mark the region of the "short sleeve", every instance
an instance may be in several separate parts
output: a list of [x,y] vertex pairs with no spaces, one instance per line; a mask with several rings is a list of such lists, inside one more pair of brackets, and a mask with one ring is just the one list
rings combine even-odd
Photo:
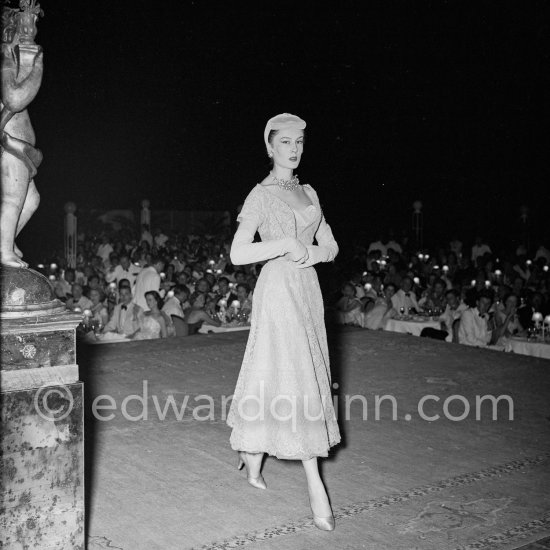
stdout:
[[237,217],[237,221],[241,222],[246,219],[255,223],[258,228],[263,223],[263,209],[260,195],[258,192],[257,188],[253,188],[247,196],[243,204],[242,208]]

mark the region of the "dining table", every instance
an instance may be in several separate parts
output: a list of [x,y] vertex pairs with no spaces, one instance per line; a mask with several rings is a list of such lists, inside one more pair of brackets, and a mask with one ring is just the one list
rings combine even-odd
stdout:
[[512,352],[518,354],[527,355],[540,358],[550,359],[550,341],[546,341],[530,339],[526,337],[515,336],[504,339],[504,348],[506,352]]
[[387,319],[384,329],[388,331],[411,334],[415,336],[419,336],[424,328],[432,328],[440,330],[441,328],[441,323],[438,317],[419,315],[401,315]]
[[240,325],[222,324],[221,326],[217,327],[213,325],[208,325],[204,324],[199,328],[198,333],[204,334],[213,333],[220,333],[250,330],[250,325]]

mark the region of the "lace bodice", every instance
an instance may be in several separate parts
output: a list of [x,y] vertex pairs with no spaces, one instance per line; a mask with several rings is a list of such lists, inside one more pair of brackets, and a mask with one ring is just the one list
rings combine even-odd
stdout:
[[153,339],[160,338],[161,332],[161,325],[155,318],[150,315],[143,315],[140,321],[140,331],[136,334],[136,339]]
[[313,188],[308,184],[303,185],[303,188],[313,204],[300,211],[294,210],[291,206],[260,184],[257,184],[250,192],[246,199],[242,210],[237,219],[241,222],[241,218],[252,216],[256,217],[258,224],[258,232],[263,242],[288,237],[296,237],[305,245],[311,245],[323,218],[321,208],[317,194]]

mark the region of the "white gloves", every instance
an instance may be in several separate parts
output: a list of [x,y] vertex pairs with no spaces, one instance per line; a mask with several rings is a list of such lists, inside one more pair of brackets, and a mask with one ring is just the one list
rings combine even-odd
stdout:
[[233,239],[230,252],[230,259],[234,265],[245,265],[271,259],[289,253],[290,260],[297,261],[307,255],[307,249],[301,242],[296,239],[291,237],[268,241],[254,243],[253,241],[257,228],[257,224],[253,219],[244,218],[240,223]]
[[330,227],[323,216],[319,227],[315,235],[318,245],[308,245],[307,249],[309,256],[305,262],[297,266],[299,269],[309,267],[320,262],[328,262],[334,260],[339,250],[339,248],[335,240]]
[[299,240],[293,237],[261,242],[253,242],[258,225],[254,219],[243,218],[239,225],[232,242],[230,253],[231,262],[235,265],[246,265],[271,259],[280,256],[285,255],[289,261],[295,262],[298,268],[309,267],[317,263],[333,261],[339,250],[331,230],[323,215],[321,223],[316,233],[317,245],[304,246]]

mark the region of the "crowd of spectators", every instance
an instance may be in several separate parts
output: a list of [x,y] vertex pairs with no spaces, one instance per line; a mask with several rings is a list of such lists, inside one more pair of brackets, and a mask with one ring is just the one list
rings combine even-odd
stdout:
[[[549,283],[550,251],[540,242],[534,251],[520,245],[511,250],[497,252],[480,237],[465,247],[458,237],[433,250],[420,250],[395,238],[382,236],[369,244],[356,244],[339,255],[334,263],[320,273],[328,322],[357,326],[373,330],[384,330],[388,319],[405,315],[425,315],[439,320],[438,328],[426,329],[422,335],[477,346],[498,345],[501,338],[516,334],[525,334],[534,326],[533,313],[550,314],[548,291]],[[76,268],[67,268],[62,257],[52,257],[38,267],[49,277],[56,295],[70,310],[83,312],[86,327],[102,334],[120,334],[133,339],[163,338],[197,333],[203,325],[218,326],[236,319],[245,323],[251,312],[255,284],[264,262],[246,266],[232,266],[229,256],[232,235],[230,231],[214,235],[167,235],[158,227],[152,232],[144,224],[138,236],[115,234],[79,235]]]
[[389,319],[411,316],[421,320],[423,316],[438,320],[439,326],[424,329],[420,335],[469,345],[502,348],[503,339],[512,336],[527,336],[538,327],[550,313],[549,290],[550,249],[538,242],[536,249],[531,251],[521,244],[510,250],[494,251],[490,244],[478,237],[467,247],[457,238],[432,251],[410,249],[392,239],[384,238],[371,242],[367,247],[357,246],[344,269],[339,295],[332,311],[334,322],[377,330],[385,329]]

